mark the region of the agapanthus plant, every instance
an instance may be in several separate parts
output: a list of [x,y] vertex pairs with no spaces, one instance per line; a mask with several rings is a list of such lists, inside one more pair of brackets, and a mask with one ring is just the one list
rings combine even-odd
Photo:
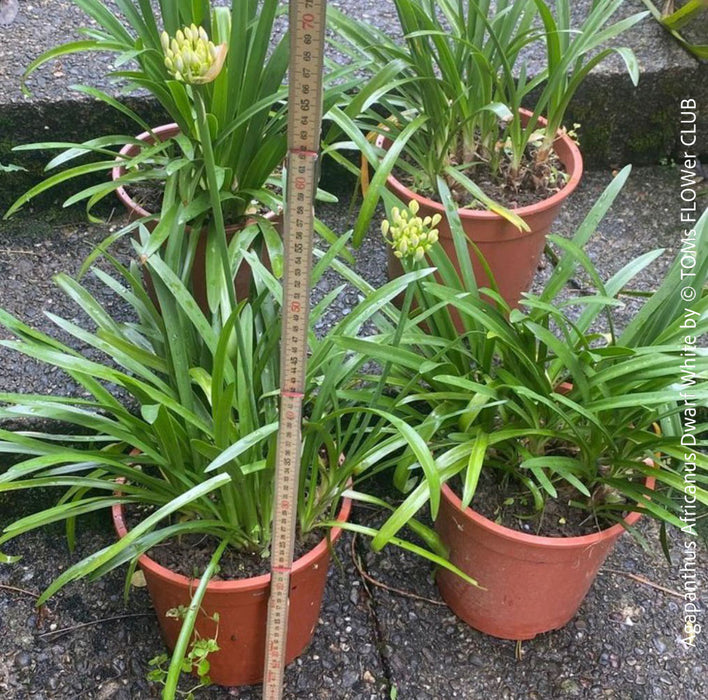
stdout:
[[[343,40],[339,48],[358,60],[362,55],[374,65],[391,69],[390,85],[377,104],[359,116],[335,115],[338,123],[377,172],[376,187],[369,187],[355,229],[354,241],[359,245],[373,213],[383,180],[395,166],[417,192],[442,202],[440,179],[450,189],[457,205],[492,209],[520,225],[481,184],[486,177],[511,194],[522,188],[543,190],[562,188],[564,173],[548,159],[555,139],[562,126],[570,101],[589,72],[614,52],[622,59],[634,84],[639,79],[639,68],[632,50],[614,44],[615,39],[647,15],[641,12],[613,22],[624,0],[600,0],[591,4],[585,17],[575,22],[569,0],[501,0],[497,2],[466,0],[394,0],[403,40],[337,10],[330,10],[332,24]],[[535,49],[545,52],[545,60],[532,75],[528,56]],[[387,138],[388,149],[377,149],[365,138],[369,132]],[[531,109],[527,119],[521,113],[522,106]]]
[[[120,504],[148,507],[126,537],[61,572],[40,598],[40,603],[77,577],[97,577],[169,538],[197,531],[240,551],[266,553],[270,545],[279,403],[282,291],[278,281],[249,248],[260,232],[254,223],[231,251],[231,278],[242,264],[252,267],[252,295],[229,306],[229,298],[209,320],[161,253],[160,236],[179,219],[182,205],[177,202],[164,207],[160,223],[151,234],[143,227],[130,268],[106,254],[112,275],[97,267],[91,271],[106,293],[116,295],[127,305],[133,319],[121,322],[80,282],[62,273],[55,279],[60,289],[75,300],[95,329],[49,314],[58,331],[100,354],[91,360],[66,342],[34,330],[2,310],[0,322],[14,339],[0,341],[4,346],[68,373],[85,393],[85,397],[0,394],[0,418],[42,418],[74,427],[77,437],[58,442],[52,433],[0,430],[0,452],[16,455],[15,463],[0,475],[0,492],[40,488],[66,488],[57,506],[7,525],[0,539],[5,563],[17,559],[4,546],[19,535],[52,522],[67,520],[71,544],[76,516]],[[414,272],[375,290],[335,259],[349,240],[345,235],[326,253],[320,252],[311,277],[314,285],[333,264],[364,293],[360,304],[319,338],[313,329],[345,285],[336,288],[312,309],[303,415],[303,439],[297,517],[301,534],[331,522],[343,493],[358,497],[350,488],[353,478],[391,466],[403,448],[411,448],[433,480],[432,459],[423,440],[401,419],[390,413],[380,385],[360,381],[361,370],[370,359],[347,346],[367,323],[397,324],[398,313],[389,301],[426,272]],[[446,567],[441,546],[433,533],[412,521],[432,550],[396,541]],[[159,308],[145,291],[138,260],[149,269]],[[373,535],[372,529],[351,524],[357,531]]]
[[[560,262],[538,294],[527,293],[519,309],[511,309],[493,289],[477,290],[449,264],[438,245],[426,253],[438,268],[441,283],[428,278],[415,282],[415,308],[394,351],[388,335],[359,340],[356,350],[391,364],[392,411],[406,413],[406,420],[430,445],[441,482],[457,477],[464,507],[473,499],[482,470],[508,484],[540,514],[549,499],[569,499],[596,521],[619,521],[628,510],[641,509],[665,525],[683,526],[679,495],[687,483],[698,503],[708,506],[708,461],[705,457],[705,425],[695,427],[696,445],[686,449],[682,442],[683,381],[693,406],[708,401],[708,353],[695,342],[708,331],[708,212],[696,224],[691,250],[695,252],[690,278],[684,275],[681,251],[653,293],[637,295],[644,303],[623,330],[614,314],[633,294],[628,288],[634,278],[662,254],[661,249],[644,253],[604,281],[583,249],[630,173],[629,166],[614,179],[570,240],[554,235],[550,240],[562,250]],[[409,453],[397,464],[395,482],[410,494],[373,541],[381,547],[404,523],[400,513],[415,514],[433,495],[428,478],[416,483],[417,458]],[[595,293],[564,294],[565,283],[576,274],[586,274]],[[409,273],[425,265],[409,256],[401,259]],[[646,477],[657,480],[653,491],[645,483]]]
[[[112,95],[93,86],[75,86],[76,90],[116,109],[135,123],[134,133],[106,135],[98,134],[82,143],[48,142],[19,146],[17,150],[56,150],[60,152],[45,167],[52,175],[20,197],[7,212],[9,216],[38,194],[80,176],[109,171],[116,165],[114,147],[132,143],[142,147],[137,156],[123,158],[124,174],[119,180],[89,186],[66,199],[65,206],[86,200],[88,211],[119,186],[134,186],[146,181],[164,181],[168,174],[180,174],[179,190],[184,202],[194,202],[185,215],[196,223],[207,214],[211,204],[206,192],[204,152],[207,140],[198,128],[195,95],[199,91],[209,123],[208,138],[214,157],[227,222],[236,223],[254,209],[277,210],[280,204],[281,176],[279,172],[287,150],[287,114],[285,78],[289,60],[289,36],[276,36],[275,27],[287,8],[276,0],[234,2],[229,6],[215,6],[208,0],[184,3],[178,0],[161,0],[156,4],[141,0],[116,0],[120,15],[101,0],[73,0],[99,26],[81,29],[84,38],[55,47],[35,59],[25,71],[25,79],[49,61],[79,52],[99,52],[114,56],[113,68],[106,66],[107,76],[125,91],[146,90],[167,114],[165,121],[177,123],[181,135],[149,147],[135,140],[135,132],[150,132],[154,126]],[[341,68],[331,65],[324,75],[324,113],[335,103],[347,104],[347,94],[360,80],[352,78],[357,66]],[[186,71],[175,70],[178,57]],[[180,52],[189,51],[189,62]]]

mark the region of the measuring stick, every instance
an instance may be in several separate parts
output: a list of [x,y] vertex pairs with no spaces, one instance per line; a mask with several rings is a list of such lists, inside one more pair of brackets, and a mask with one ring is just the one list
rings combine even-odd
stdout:
[[285,214],[285,265],[283,289],[280,384],[281,390],[274,501],[271,564],[271,581],[266,638],[266,655],[263,687],[265,700],[279,700],[282,696],[287,634],[290,580],[293,558],[301,448],[301,420],[306,368],[314,221],[314,198],[316,194],[322,105],[322,77],[326,0],[290,0],[289,16],[290,36],[290,59],[288,109],[288,151]]

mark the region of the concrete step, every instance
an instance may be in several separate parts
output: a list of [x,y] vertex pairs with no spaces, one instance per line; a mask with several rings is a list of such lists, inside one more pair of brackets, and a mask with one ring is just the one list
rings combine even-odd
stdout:
[[[84,84],[99,87],[117,95],[121,91],[105,79],[110,66],[108,56],[85,54],[55,60],[41,68],[29,79],[30,96],[22,94],[20,83],[22,74],[31,61],[47,49],[61,42],[79,38],[78,28],[91,23],[72,2],[49,0],[28,0],[19,4],[19,11],[11,26],[0,29],[0,164],[17,163],[29,168],[27,173],[0,174],[3,185],[0,189],[0,211],[39,178],[46,156],[9,152],[14,145],[45,140],[79,140],[110,133],[136,133],[135,125],[110,107],[71,90],[71,85]],[[680,100],[690,98],[700,105],[708,105],[708,72],[651,19],[647,18],[623,37],[622,42],[635,50],[643,70],[639,87],[633,88],[619,57],[613,57],[594,70],[580,90],[568,115],[567,124],[581,123],[580,137],[587,164],[593,167],[626,163],[649,164],[673,157],[680,149]],[[335,0],[332,4],[353,16],[361,17],[388,31],[396,31],[397,21],[391,0]],[[130,95],[125,99],[152,124],[164,122],[165,118],[156,104],[144,95]],[[699,109],[699,151],[708,152],[708,110]],[[619,15],[627,15],[645,9],[642,0],[626,0]],[[592,0],[581,0],[574,4],[574,12],[581,17]],[[532,71],[541,65],[539,56],[532,53],[528,60]],[[44,197],[41,202],[48,205],[53,199]]]

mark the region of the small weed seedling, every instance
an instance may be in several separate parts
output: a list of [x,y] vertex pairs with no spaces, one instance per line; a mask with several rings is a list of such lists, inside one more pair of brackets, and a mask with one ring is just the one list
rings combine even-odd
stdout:
[[[189,649],[182,662],[182,673],[195,673],[200,681],[187,691],[177,691],[188,700],[194,700],[196,690],[210,686],[212,681],[209,676],[210,666],[208,655],[219,650],[217,642],[218,635],[219,613],[215,612],[211,617],[217,626],[214,638],[202,638],[195,628]],[[154,657],[149,662],[149,666],[153,668],[147,674],[147,681],[166,684],[170,660],[169,655],[164,653]],[[188,611],[188,607],[180,605],[167,611],[166,616],[183,621]]]

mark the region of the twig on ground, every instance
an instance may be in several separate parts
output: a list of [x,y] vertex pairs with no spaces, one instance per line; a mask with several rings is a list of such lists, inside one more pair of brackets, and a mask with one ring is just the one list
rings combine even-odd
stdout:
[[38,598],[40,594],[24,589],[4,584],[0,584],[0,589],[14,592],[23,594],[34,598]]
[[[17,593],[28,596],[35,599],[35,600],[39,598],[40,594],[29,590],[5,584],[0,584],[0,590],[4,590]],[[47,616],[51,615],[51,611],[45,603],[36,609],[37,616],[36,617],[35,627],[39,628]]]
[[667,588],[651,581],[645,577],[625,571],[608,568],[603,568],[599,573],[610,573],[624,576],[633,580],[661,591],[669,595],[682,599],[684,599],[684,595],[681,593],[672,589]]
[[0,253],[4,254],[19,255],[29,255],[37,257],[43,256],[43,253],[33,251],[24,249],[0,248]]
[[109,617],[91,621],[68,627],[42,633],[37,636],[39,637],[56,636],[74,631],[83,628],[107,622],[132,618],[149,616],[153,613],[131,613],[133,614],[128,614]]
[[360,576],[366,581],[377,587],[381,588],[395,594],[439,606],[446,606],[446,603],[415,594],[411,592],[392,587],[374,578],[365,571],[361,565],[355,552],[356,534],[353,535],[351,545],[351,554],[352,560]]

